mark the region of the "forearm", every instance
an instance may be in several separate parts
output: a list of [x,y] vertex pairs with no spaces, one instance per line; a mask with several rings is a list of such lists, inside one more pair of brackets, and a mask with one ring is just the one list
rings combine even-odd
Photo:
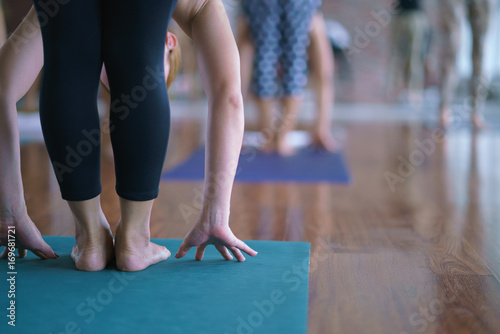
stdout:
[[15,207],[23,197],[23,190],[21,174],[20,158],[19,135],[17,121],[17,112],[15,108],[15,103],[11,104],[0,101],[0,168],[1,172],[0,181],[0,207],[11,212],[22,210],[22,207]]
[[[206,142],[205,180],[204,187],[204,210],[215,211],[225,214],[229,213],[231,192],[241,148],[244,126],[243,102],[241,93],[240,62],[237,48],[224,7],[220,0],[190,1],[191,11],[191,17],[183,20],[182,15],[177,15],[178,22],[192,38],[196,48],[201,78],[209,102],[208,128]],[[181,10],[188,11],[182,7],[186,2],[180,2]]]
[[239,98],[235,97],[231,97],[230,93],[222,93],[209,104],[209,117],[206,141],[205,180],[204,185],[204,208],[213,208],[228,213],[232,188],[242,143],[244,127],[244,120],[241,94]]
[[244,127],[244,117],[243,102],[241,92],[240,64],[238,51],[225,10],[220,0],[215,0],[207,3],[193,21],[193,38],[197,51],[203,85],[208,98],[209,108],[208,122],[207,127],[204,196],[204,208],[214,209],[229,214],[231,193],[242,143]]
[[[43,54],[40,30],[33,31],[33,26],[37,21],[33,8],[14,33],[0,50],[0,171],[0,210],[7,210],[15,213],[25,209],[21,174],[20,155],[20,143],[17,118],[16,102],[28,91],[41,69],[43,62]],[[30,34],[26,35],[27,30]]]

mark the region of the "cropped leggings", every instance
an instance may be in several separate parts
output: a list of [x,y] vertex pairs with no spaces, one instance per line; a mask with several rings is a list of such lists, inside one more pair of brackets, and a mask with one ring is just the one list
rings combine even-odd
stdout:
[[114,155],[117,194],[122,198],[135,201],[144,201],[156,198],[159,191],[159,183],[168,141],[170,124],[170,112],[164,72],[164,49],[168,25],[178,0],[34,0],[42,31],[44,54],[44,66],[40,99],[40,116],[45,143],[64,199],[70,201],[88,200],[100,194],[100,156],[101,132],[97,104],[97,98],[101,69],[104,62],[110,84],[111,102],[109,126],[102,129],[110,132]]
[[309,35],[312,18],[321,3],[317,0],[243,0],[243,9],[249,23],[256,51],[254,61],[253,90],[256,95],[262,98],[275,97],[279,95],[290,96],[300,95],[307,83],[307,72],[308,48],[310,41]]

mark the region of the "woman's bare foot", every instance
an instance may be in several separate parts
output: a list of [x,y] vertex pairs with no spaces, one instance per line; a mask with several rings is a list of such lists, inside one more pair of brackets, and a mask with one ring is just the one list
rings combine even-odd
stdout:
[[451,122],[452,120],[451,112],[450,108],[442,106],[440,110],[440,119],[439,124],[441,128],[447,128]]
[[263,144],[259,146],[259,150],[263,152],[268,154],[273,153],[277,151],[277,144],[275,139],[269,138],[271,139],[266,139]]
[[150,219],[153,201],[131,201],[120,198],[120,204],[122,217],[117,226],[115,242],[115,248],[116,264],[118,269],[124,271],[140,271],[150,266],[165,260],[171,255],[167,248],[150,242]]
[[478,112],[473,112],[471,116],[471,121],[473,126],[475,130],[480,130],[484,129],[487,125],[482,115]]
[[281,155],[282,156],[290,156],[294,154],[295,152],[295,148],[289,144],[285,137],[278,140],[277,145],[277,153]]
[[312,144],[317,147],[323,149],[332,153],[336,152],[338,148],[338,144],[337,143],[329,131],[316,131],[311,135],[312,139]]
[[72,202],[68,202],[74,216],[75,222],[75,233],[76,245],[73,247],[71,255],[77,269],[84,271],[98,271],[104,269],[114,256],[112,232],[100,206],[100,196],[87,201]]
[[116,262],[117,268],[122,271],[140,271],[145,269],[150,266],[165,260],[170,257],[171,253],[166,247],[155,244],[150,241],[149,233],[144,233],[138,230],[128,229],[119,221],[116,232],[116,242],[115,246]]
[[78,225],[78,222],[75,230],[75,236],[77,245],[73,247],[71,255],[77,269],[84,271],[98,271],[104,269],[108,263],[114,258],[113,240],[113,236],[108,223],[104,217],[103,213],[100,222],[93,229],[89,230]]

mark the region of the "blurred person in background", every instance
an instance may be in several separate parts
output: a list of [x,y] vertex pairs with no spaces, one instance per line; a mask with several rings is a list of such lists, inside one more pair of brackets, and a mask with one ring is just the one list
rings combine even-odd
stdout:
[[[240,44],[240,53],[242,57],[242,77],[249,77],[252,71],[252,90],[255,95],[260,117],[260,130],[271,129],[272,131],[263,131],[264,136],[268,136],[262,148],[265,152],[277,152],[282,155],[289,155],[294,153],[294,149],[286,140],[286,136],[296,125],[297,117],[303,101],[303,93],[308,81],[308,48],[311,40],[310,31],[313,18],[322,2],[315,0],[243,0],[243,10],[247,20],[251,37],[255,51],[253,58],[253,67],[248,66],[253,54],[251,45],[247,43]],[[325,146],[333,150],[335,145],[331,136],[329,122],[323,118],[320,138],[324,137],[323,142],[329,142]],[[334,103],[326,100],[333,96],[333,84],[331,94],[321,95],[321,108]],[[333,57],[331,53],[331,47],[328,52],[324,41],[319,48],[330,53],[330,63],[323,63],[323,67],[330,66],[333,73]],[[276,108],[280,114],[277,126],[273,120]],[[244,93],[248,89],[244,84],[243,89]],[[323,34],[326,35],[323,22]]]
[[469,106],[471,109],[471,121],[474,127],[479,129],[485,124],[480,109],[482,103],[486,97],[488,83],[483,72],[485,47],[485,39],[490,23],[490,19],[493,6],[493,0],[441,0],[441,8],[442,12],[441,19],[444,40],[443,49],[440,95],[441,99],[439,109],[440,122],[441,126],[445,127],[452,121],[452,113],[451,106],[457,85],[457,58],[462,41],[461,30],[461,24],[465,19],[470,27],[472,35],[472,76],[470,80],[470,86],[471,102]]
[[[317,109],[317,115],[310,132],[312,140],[312,144],[319,148],[325,149],[331,152],[335,151],[337,147],[336,143],[331,133],[331,117],[334,106],[335,96],[335,86],[334,82],[335,66],[335,59],[334,50],[337,46],[332,39],[328,36],[325,20],[322,13],[318,11],[313,17],[310,32],[310,45],[308,49],[311,85],[314,90]],[[250,92],[250,87],[252,80],[255,47],[252,40],[250,28],[248,22],[243,16],[238,19],[237,40],[241,58],[242,78],[242,90],[245,100]]]
[[7,39],[7,35],[5,18],[3,8],[2,0],[0,0],[0,47],[4,44]]
[[328,35],[324,17],[322,13],[318,12],[313,17],[310,35],[311,41],[309,49],[309,59],[311,84],[316,95],[317,107],[317,116],[311,132],[312,143],[317,147],[325,149],[331,152],[336,151],[337,145],[331,134],[332,116],[335,100],[335,85],[334,81],[335,69],[335,59],[333,47]]
[[391,53],[387,86],[387,96],[392,99],[395,92],[399,92],[401,88],[407,88],[407,98],[410,104],[416,107],[420,106],[423,99],[424,89],[425,83],[426,61],[429,49],[430,33],[430,27],[427,15],[423,9],[421,0],[398,0],[396,4],[397,15],[395,15],[392,26],[392,40]]

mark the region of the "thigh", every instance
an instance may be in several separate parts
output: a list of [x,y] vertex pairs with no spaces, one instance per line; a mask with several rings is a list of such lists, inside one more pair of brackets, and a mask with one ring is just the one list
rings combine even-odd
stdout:
[[283,10],[278,0],[243,0],[243,10],[248,20],[251,31],[251,34],[255,44],[256,48],[265,46],[271,48],[278,46],[281,38],[280,27],[280,20]]
[[303,1],[287,0],[281,0],[281,7],[284,9],[281,21],[282,41],[282,48],[285,54],[289,57],[295,58],[299,57],[301,58],[305,56],[307,48],[310,42],[309,32],[311,26],[312,18],[316,8],[312,0]]
[[470,0],[467,7],[468,11],[468,16],[470,23],[472,32],[474,38],[484,39],[484,38],[489,26],[493,5],[490,0]]
[[168,25],[177,2],[176,0],[103,0],[102,33],[103,57],[108,75],[111,91],[113,95],[113,88],[141,84],[148,71],[147,67],[163,72],[164,51]]
[[43,0],[34,1],[40,23],[43,39],[44,61],[45,71],[44,75],[58,79],[70,77],[78,80],[68,80],[71,82],[57,81],[62,85],[77,84],[84,87],[88,82],[93,82],[93,86],[97,87],[101,68],[101,58],[100,47],[101,43],[100,24],[100,0],[67,0],[63,1]]

